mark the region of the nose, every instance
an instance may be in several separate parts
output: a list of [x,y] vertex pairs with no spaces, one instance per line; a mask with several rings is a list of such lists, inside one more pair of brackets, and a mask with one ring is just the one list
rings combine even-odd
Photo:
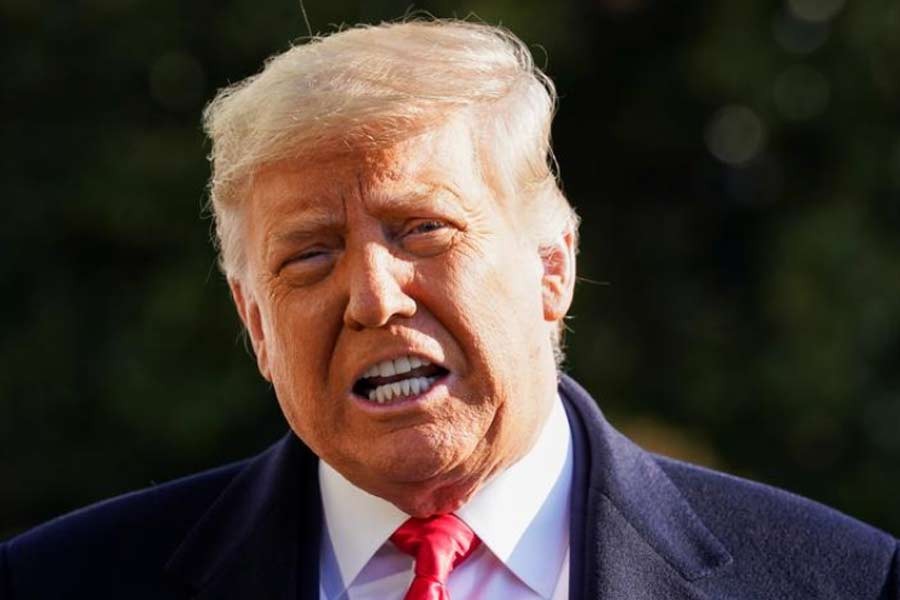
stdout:
[[408,280],[409,265],[392,255],[388,249],[377,243],[368,243],[358,251],[357,260],[351,260],[349,272],[349,297],[344,316],[344,325],[353,330],[358,331],[368,328],[382,327],[398,317],[412,317],[416,311],[416,301],[404,291],[404,282]]

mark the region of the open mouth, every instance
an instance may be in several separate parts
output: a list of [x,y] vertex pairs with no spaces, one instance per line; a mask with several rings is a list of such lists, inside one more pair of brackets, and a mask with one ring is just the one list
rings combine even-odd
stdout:
[[353,386],[353,393],[362,398],[378,404],[391,403],[411,398],[425,393],[434,385],[436,381],[449,373],[447,369],[416,356],[404,356],[399,358],[380,362],[369,368],[366,372]]

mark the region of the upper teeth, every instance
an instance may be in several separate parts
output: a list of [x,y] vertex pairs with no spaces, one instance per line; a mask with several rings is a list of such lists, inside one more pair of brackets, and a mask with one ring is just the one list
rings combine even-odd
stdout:
[[378,376],[385,377],[403,374],[422,366],[426,366],[432,363],[414,356],[404,356],[396,359],[383,361],[372,366],[363,374],[363,378],[377,377]]

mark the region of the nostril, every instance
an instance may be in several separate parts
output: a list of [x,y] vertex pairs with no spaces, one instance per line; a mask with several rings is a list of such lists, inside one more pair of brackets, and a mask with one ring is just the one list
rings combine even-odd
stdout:
[[353,318],[349,314],[346,315],[344,320],[345,324],[350,330],[358,332],[364,330],[365,326],[359,321]]

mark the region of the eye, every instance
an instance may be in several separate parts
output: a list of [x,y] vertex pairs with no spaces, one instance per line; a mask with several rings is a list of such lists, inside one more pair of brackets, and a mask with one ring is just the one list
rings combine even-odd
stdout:
[[411,227],[406,230],[406,235],[426,234],[446,228],[448,226],[445,222],[435,219],[429,220],[422,220],[413,223]]
[[333,267],[336,254],[335,249],[321,246],[315,246],[303,250],[289,256],[282,263],[277,273],[293,285],[303,286],[312,284],[326,277]]
[[448,222],[438,219],[416,219],[407,223],[400,236],[400,243],[407,252],[424,257],[437,255],[451,247],[459,230]]
[[287,262],[297,261],[302,262],[315,260],[315,259],[324,257],[328,254],[327,250],[320,248],[314,248],[303,252],[290,258]]

